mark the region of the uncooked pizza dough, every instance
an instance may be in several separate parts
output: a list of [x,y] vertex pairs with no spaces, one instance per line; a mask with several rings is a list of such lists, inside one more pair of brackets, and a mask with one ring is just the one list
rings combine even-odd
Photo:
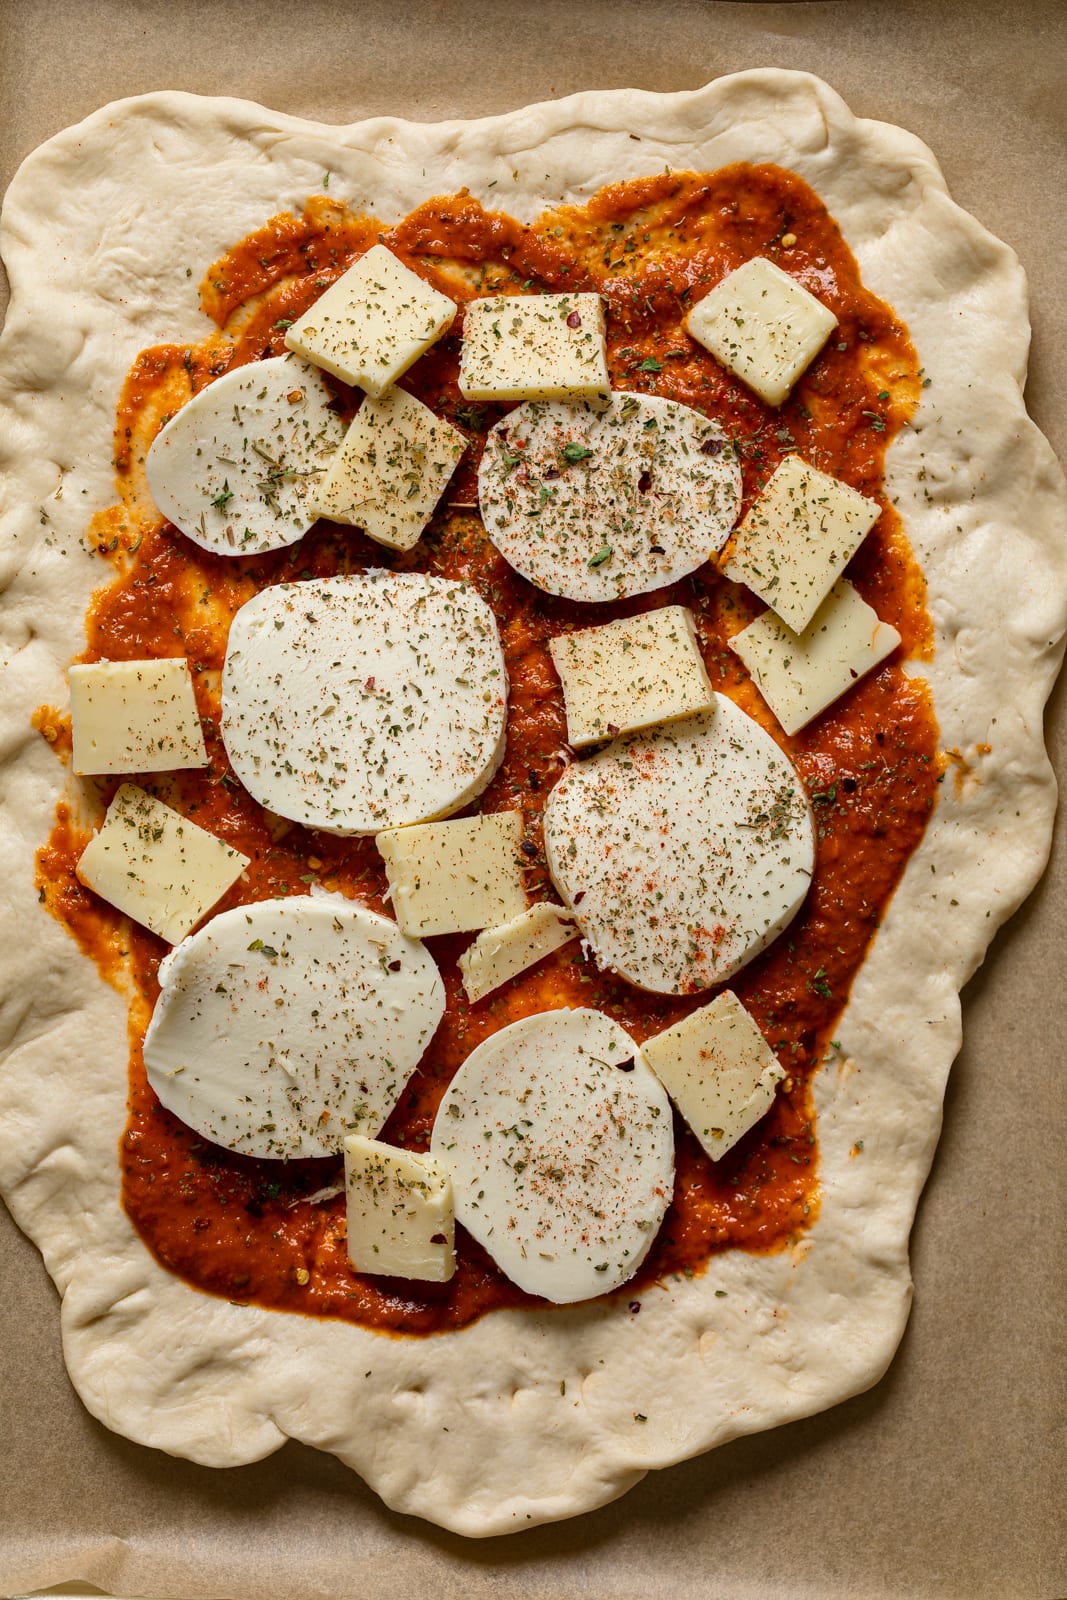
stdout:
[[[0,1105],[0,1185],[17,1222],[38,1244],[61,1294],[65,1354],[74,1384],[92,1414],[128,1437],[217,1467],[253,1461],[294,1437],[340,1455],[393,1507],[473,1536],[504,1532],[588,1510],[622,1493],[648,1470],[827,1406],[875,1383],[899,1342],[911,1298],[907,1236],[938,1133],[945,1077],[960,1042],[959,989],[1042,870],[1049,844],[1055,787],[1042,742],[1042,708],[1061,657],[1067,584],[1067,506],[1062,475],[1022,403],[1028,336],[1024,276],[1014,255],[950,200],[933,155],[912,135],[853,115],[827,86],[808,76],[769,69],[726,78],[692,94],[591,93],[482,121],[422,126],[385,119],[338,128],[304,122],[243,102],[162,92],[113,104],[45,144],[21,168],[6,199],[2,244],[13,294],[0,352],[0,576],[4,695],[0,711],[0,938],[4,952]],[[774,162],[798,172],[822,197],[858,259],[865,283],[903,316],[932,385],[889,455],[887,487],[926,575],[937,648],[929,672],[943,745],[961,758],[857,981],[838,1029],[840,1048],[815,1077],[822,1190],[819,1220],[791,1253],[716,1255],[704,1273],[645,1295],[640,1317],[597,1301],[547,1314],[496,1312],[451,1335],[417,1340],[230,1303],[193,1291],[155,1265],[121,1211],[116,1146],[126,1118],[126,1005],[36,902],[32,856],[49,831],[65,774],[29,721],[39,704],[64,704],[88,595],[101,574],[82,541],[90,513],[113,500],[111,427],[119,384],[141,347],[203,335],[195,285],[202,266],[281,208],[299,209],[329,171],[331,196],[387,217],[461,185],[524,220],[615,180],[672,168],[713,169],[735,160]]]

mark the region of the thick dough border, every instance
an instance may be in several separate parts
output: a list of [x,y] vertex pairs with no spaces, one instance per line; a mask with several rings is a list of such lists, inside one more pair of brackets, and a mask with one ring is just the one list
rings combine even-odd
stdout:
[[[899,1340],[911,1299],[907,1235],[938,1134],[945,1077],[960,1042],[959,989],[1043,869],[1056,794],[1042,739],[1042,709],[1062,654],[1067,572],[1067,501],[1062,475],[1022,402],[1029,334],[1024,276],[1014,255],[950,200],[934,157],[917,139],[889,125],[856,119],[828,87],[810,76],[769,69],[724,78],[693,94],[590,93],[477,122],[419,125],[384,119],[338,128],[304,122],[240,101],[162,92],[113,104],[48,142],[25,162],[6,197],[1,238],[13,294],[0,350],[0,630],[5,690],[0,711],[0,1045],[0,1186],[18,1223],[38,1244],[63,1298],[63,1347],[74,1384],[91,1413],[130,1438],[215,1466],[245,1463],[275,1451],[289,1435],[338,1454],[394,1507],[470,1535],[495,1534],[582,1512],[621,1494],[645,1473],[742,1434],[806,1415],[866,1388],[881,1376]],[[387,218],[464,184],[489,204],[531,220],[548,204],[585,198],[605,182],[672,168],[714,168],[739,159],[780,162],[812,183],[840,224],[870,287],[903,314],[930,380],[917,417],[890,452],[890,486],[927,577],[938,646],[930,673],[944,746],[963,755],[858,979],[839,1031],[843,1051],[816,1078],[823,1197],[818,1225],[791,1254],[716,1256],[705,1275],[645,1293],[641,1315],[597,1304],[549,1315],[495,1313],[459,1333],[420,1341],[231,1304],[194,1292],[155,1266],[120,1210],[115,1149],[125,1120],[126,1008],[35,901],[33,853],[48,832],[65,773],[28,721],[39,703],[66,704],[65,668],[80,646],[85,602],[102,573],[82,542],[91,511],[114,501],[111,430],[119,383],[144,345],[204,335],[195,286],[207,263],[272,214],[322,190]]]

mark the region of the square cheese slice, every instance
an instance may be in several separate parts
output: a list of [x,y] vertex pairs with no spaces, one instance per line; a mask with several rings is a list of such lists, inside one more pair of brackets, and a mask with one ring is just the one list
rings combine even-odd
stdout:
[[208,760],[188,662],[184,657],[152,660],[108,661],[71,666],[70,683],[74,773],[79,776],[162,771],[207,766]]
[[692,614],[685,606],[674,605],[553,638],[548,646],[564,689],[568,744],[577,749],[627,732],[678,719],[711,707],[715,699],[699,648]]
[[901,643],[897,629],[881,621],[847,580],[837,582],[805,631],[798,636],[768,610],[729,641],[787,734],[797,732],[889,655]]
[[522,816],[515,810],[392,829],[376,834],[376,843],[384,859],[396,919],[403,932],[414,937],[477,930],[510,920],[527,907],[521,870],[519,848],[522,835]]
[[786,1074],[749,1013],[732,992],[728,990],[671,1028],[650,1038],[640,1047],[645,1058],[712,1161],[719,1160],[767,1111],[773,1102],[776,1085]]
[[460,957],[458,963],[468,1000],[475,1002],[534,965],[546,956],[578,936],[578,929],[566,911],[555,904],[544,902],[532,906],[502,925],[484,929]]
[[81,855],[77,867],[78,879],[108,902],[172,944],[184,938],[249,865],[249,859],[134,784],[122,784],[109,807],[102,826]]
[[604,312],[600,295],[594,293],[496,296],[472,301],[466,308],[458,386],[467,399],[499,401],[544,400],[607,400],[611,389],[606,357]]
[[454,1236],[455,1222],[451,1179],[435,1159],[355,1134],[344,1138],[348,1256],[355,1270],[370,1275],[386,1275],[433,1282],[447,1282],[455,1272]]
[[424,351],[452,325],[458,306],[403,263],[380,243],[364,253],[285,333],[286,346],[309,361],[373,396],[380,396]]
[[312,497],[314,514],[362,528],[371,538],[393,549],[408,550],[418,541],[465,449],[467,438],[407,391],[396,386],[379,398],[366,397]]
[[803,631],[880,514],[882,506],[846,484],[814,468],[796,454],[785,456],[736,530],[722,569],[726,576],[751,588],[796,632]]
[[781,406],[797,380],[823,346],[838,321],[832,312],[792,277],[767,258],[755,257],[727,276],[694,306],[685,319],[686,330],[770,406]]

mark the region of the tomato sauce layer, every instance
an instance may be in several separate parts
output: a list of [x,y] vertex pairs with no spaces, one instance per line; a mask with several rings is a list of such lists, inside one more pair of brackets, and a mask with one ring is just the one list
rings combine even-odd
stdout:
[[[90,606],[86,660],[186,655],[191,663],[211,763],[207,769],[140,778],[147,788],[251,857],[250,869],[217,909],[322,885],[383,911],[384,869],[372,840],[331,838],[264,814],[232,774],[219,733],[219,682],[231,617],[262,586],[384,566],[470,580],[497,613],[511,687],[506,757],[480,805],[522,811],[529,896],[551,896],[540,827],[544,801],[567,760],[562,693],[547,648],[553,634],[675,602],[692,609],[712,683],[763,724],[788,752],[806,786],[819,831],[816,872],[804,907],[783,936],[729,985],[754,1016],[787,1072],[770,1114],[716,1165],[678,1121],[675,1197],[659,1236],[624,1299],[674,1274],[700,1272],[720,1249],[778,1250],[797,1240],[818,1214],[817,1145],[809,1079],[832,1044],[835,1020],[934,803],[940,773],[936,727],[924,682],[903,672],[904,657],[929,655],[932,635],[921,576],[882,483],[886,447],[914,410],[922,378],[906,331],[891,309],[863,288],[855,261],[823,205],[800,179],[775,167],[738,165],[709,175],[673,174],[606,187],[585,206],[559,208],[527,227],[463,194],[430,201],[394,227],[317,197],[300,216],[280,215],[213,264],[200,288],[203,307],[219,329],[200,344],[155,347],[138,357],[121,395],[114,443],[120,502],[95,517],[89,537],[114,571]],[[863,597],[903,635],[902,649],[796,737],[786,739],[727,643],[763,607],[709,564],[671,588],[615,605],[583,606],[534,590],[493,549],[478,518],[475,473],[486,431],[510,408],[467,403],[456,387],[462,318],[401,382],[468,435],[471,446],[419,546],[399,556],[350,529],[322,522],[294,547],[268,555],[228,560],[202,551],[156,514],[144,483],[144,456],[159,427],[183,402],[226,369],[284,351],[284,329],[370,245],[379,240],[460,304],[479,294],[595,290],[605,297],[613,387],[678,399],[718,420],[734,440],[743,468],[745,508],[789,451],[881,501],[882,514],[848,571]],[[120,1151],[123,1205],[154,1256],[193,1286],[231,1299],[418,1334],[462,1326],[493,1308],[537,1303],[510,1284],[460,1227],[455,1278],[438,1286],[357,1274],[347,1259],[341,1158],[279,1163],[235,1155],[206,1141],[161,1108],[146,1081],[140,1048],[167,946],[113,911],[78,883],[74,867],[87,836],[63,805],[38,863],[42,900],[130,998],[130,1112]],[[427,940],[447,984],[447,1014],[381,1136],[425,1151],[439,1098],[459,1066],[478,1042],[516,1018],[556,1006],[597,1006],[643,1041],[712,997],[653,997],[599,970],[573,943],[474,1006],[466,1002],[455,961],[470,935]],[[775,259],[836,313],[838,329],[780,408],[767,408],[686,335],[681,319],[701,295],[754,254]],[[63,720],[43,711],[37,725],[63,754]],[[360,397],[336,384],[338,410],[350,417]],[[119,781],[98,781],[103,803]]]

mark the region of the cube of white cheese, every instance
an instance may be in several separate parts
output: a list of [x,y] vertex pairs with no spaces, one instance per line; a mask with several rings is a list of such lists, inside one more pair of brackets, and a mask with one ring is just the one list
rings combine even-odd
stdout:
[[795,733],[848,690],[856,681],[886,658],[900,644],[900,635],[892,625],[882,622],[847,580],[838,581],[803,634],[797,635],[768,610],[729,641],[787,734]]
[[608,400],[610,387],[606,356],[604,312],[600,295],[594,293],[495,296],[472,301],[466,309],[458,384],[462,395],[471,400]]
[[74,773],[80,776],[140,772],[157,772],[207,766],[208,760],[188,663],[185,657],[76,664],[70,668],[70,683]]
[[641,1046],[643,1055],[711,1159],[718,1160],[766,1113],[773,1101],[776,1084],[786,1075],[750,1014],[731,991],[727,990],[673,1027],[650,1038]]
[[521,872],[519,849],[522,833],[522,816],[517,810],[384,830],[376,835],[376,842],[385,862],[394,913],[402,931],[414,937],[475,930],[505,922],[525,910],[526,898]]
[[451,1179],[435,1159],[355,1134],[344,1139],[347,1216],[347,1249],[352,1266],[361,1273],[436,1282],[448,1282],[455,1270],[454,1237],[455,1221]]
[[502,925],[484,929],[460,957],[458,963],[468,1000],[474,1002],[530,968],[546,956],[578,936],[578,929],[569,914],[559,905],[543,902],[534,905]]
[[450,327],[458,309],[455,303],[406,266],[383,245],[374,245],[350,268],[286,331],[285,345],[319,367],[377,397],[399,378],[427,348]]
[[564,690],[568,744],[577,748],[659,723],[677,720],[712,706],[715,698],[699,648],[692,614],[685,606],[671,605],[650,612],[552,638],[549,649]]
[[419,539],[465,449],[467,438],[407,391],[396,386],[379,398],[366,397],[313,496],[314,513],[360,528],[379,543],[398,550],[409,550]]
[[846,484],[814,468],[796,454],[785,456],[736,530],[722,569],[727,577],[744,584],[765,600],[795,633],[803,631],[880,514],[881,505]]
[[243,872],[249,859],[134,784],[121,785],[106,813],[104,823],[80,857],[76,870],[80,880],[111,904],[172,944],[184,938]]
[[838,321],[831,311],[792,277],[767,258],[755,257],[727,276],[694,306],[684,321],[688,332],[769,405],[778,406],[787,398],[796,380],[820,351]]

